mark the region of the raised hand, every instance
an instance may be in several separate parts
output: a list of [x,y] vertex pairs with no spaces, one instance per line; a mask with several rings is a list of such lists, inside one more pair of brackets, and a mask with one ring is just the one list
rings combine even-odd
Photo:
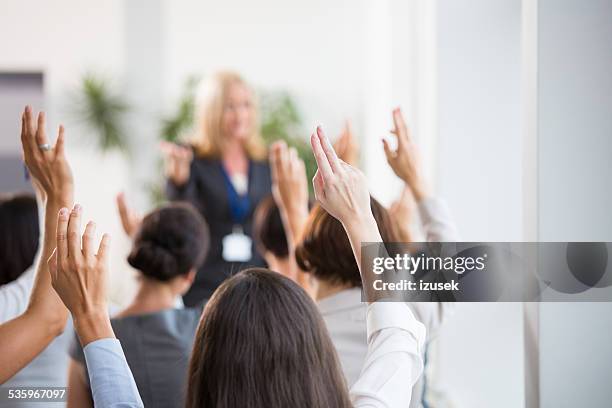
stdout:
[[51,200],[60,201],[71,203],[74,189],[74,184],[71,170],[66,159],[64,149],[65,142],[64,127],[60,124],[55,144],[51,145],[45,130],[45,112],[40,112],[35,121],[31,107],[27,106],[22,115],[21,138],[24,160],[28,169],[36,184],[37,189],[44,193],[46,198]]
[[325,210],[345,225],[367,218],[372,218],[369,193],[367,187],[367,180],[361,171],[339,159],[331,144],[321,128],[317,127],[316,133],[311,134],[311,144],[318,168],[313,180],[315,197],[321,204]]
[[422,176],[418,151],[414,144],[399,108],[393,110],[394,129],[390,132],[397,137],[397,150],[392,150],[387,140],[383,139],[383,145],[386,157],[389,164],[397,176],[402,179],[411,190],[416,200],[421,201],[427,193],[426,189],[426,185]]
[[164,156],[165,170],[165,174],[175,185],[180,186],[184,185],[189,180],[191,163],[193,159],[193,151],[189,148],[172,143],[163,141],[160,144],[160,148]]
[[284,141],[278,141],[271,146],[270,155],[270,159],[272,178],[272,192],[276,203],[279,208],[291,214],[298,212],[307,214],[308,210],[308,187],[304,162],[298,156],[295,148],[288,148]]
[[142,217],[140,215],[127,205],[125,194],[122,192],[116,196],[117,207],[120,217],[123,229],[126,234],[130,237],[134,237],[140,226],[142,221]]
[[69,214],[68,208],[61,208],[57,220],[57,247],[48,262],[53,287],[73,317],[74,325],[83,346],[97,339],[109,337],[114,337],[108,316],[106,300],[106,283],[108,271],[108,257],[110,237],[104,233],[96,253],[94,240],[96,225],[92,222],[88,223],[81,238],[80,229],[82,209],[77,203]]
[[349,164],[355,166],[358,164],[359,158],[359,145],[354,135],[350,121],[346,120],[343,130],[339,137],[334,144],[334,147],[340,159]]

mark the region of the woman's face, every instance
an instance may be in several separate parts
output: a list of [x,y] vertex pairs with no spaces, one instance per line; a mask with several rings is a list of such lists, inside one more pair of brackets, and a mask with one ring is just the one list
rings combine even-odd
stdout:
[[222,115],[222,131],[225,138],[239,140],[243,141],[247,139],[251,132],[253,126],[254,114],[254,107],[252,101],[252,96],[249,90],[241,84],[236,83],[229,87]]

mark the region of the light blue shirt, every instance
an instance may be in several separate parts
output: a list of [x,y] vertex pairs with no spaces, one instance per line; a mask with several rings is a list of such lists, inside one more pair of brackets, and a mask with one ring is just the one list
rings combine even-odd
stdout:
[[95,407],[102,408],[143,408],[144,404],[141,399],[135,382],[126,360],[119,340],[112,338],[105,338],[90,343],[84,347],[84,352],[91,385],[91,389]]

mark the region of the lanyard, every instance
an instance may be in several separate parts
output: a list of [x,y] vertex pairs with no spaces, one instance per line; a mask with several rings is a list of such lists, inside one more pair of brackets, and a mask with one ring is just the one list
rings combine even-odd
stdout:
[[[243,195],[238,194],[230,178],[222,163],[219,163],[226,187],[230,211],[231,217],[234,224],[242,224],[247,217],[251,206],[250,199],[247,193]],[[250,161],[248,173],[250,174],[251,169]]]

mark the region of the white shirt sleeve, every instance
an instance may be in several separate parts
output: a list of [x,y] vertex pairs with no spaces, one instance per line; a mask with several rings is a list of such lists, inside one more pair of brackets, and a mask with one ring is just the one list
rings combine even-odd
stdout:
[[458,232],[449,210],[445,202],[434,197],[424,199],[418,203],[418,210],[425,238],[427,242],[454,242],[459,240]]
[[383,408],[407,407],[410,403],[412,388],[422,373],[423,369],[422,350],[425,339],[425,326],[417,321],[408,305],[400,302],[376,302],[368,305],[367,318],[367,333],[368,349],[362,371],[359,378],[350,391],[351,402],[355,408]]
[[36,262],[16,280],[7,284],[0,286],[0,324],[12,319],[20,315],[26,310],[36,273]]

